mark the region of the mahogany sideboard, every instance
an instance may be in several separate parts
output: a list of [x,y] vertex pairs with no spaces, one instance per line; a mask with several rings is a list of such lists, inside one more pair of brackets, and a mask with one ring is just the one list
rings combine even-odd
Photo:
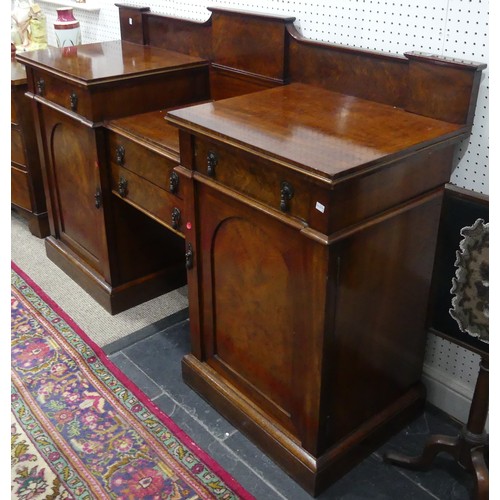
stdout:
[[36,140],[34,119],[29,99],[25,96],[27,88],[26,72],[24,66],[13,59],[11,65],[11,199],[12,209],[27,219],[30,232],[39,238],[43,238],[49,234],[49,226],[45,200],[40,162]]
[[32,98],[49,213],[50,235],[45,239],[47,255],[104,307],[113,314],[185,284],[184,253],[182,241],[146,216],[111,195],[104,120],[205,100],[208,96],[208,65],[206,61],[180,53],[119,40],[64,48],[51,48],[18,54],[16,58],[26,66],[28,87],[27,95]]
[[[87,185],[85,201],[73,193],[67,209],[78,199],[91,212],[97,185],[105,211],[91,224],[104,232],[100,275],[108,280],[118,257],[134,235],[127,232],[129,221],[140,215],[177,239],[158,243],[164,254],[184,239],[182,259],[187,271],[192,352],[182,360],[183,379],[262,449],[313,496],[321,492],[421,410],[426,397],[421,377],[426,335],[426,313],[443,191],[453,169],[456,148],[470,133],[483,64],[448,59],[420,53],[395,56],[305,40],[294,28],[292,18],[211,8],[210,20],[201,23],[154,14],[147,9],[119,4],[122,47],[169,50],[197,59],[208,75],[203,92],[176,104],[157,100],[147,109],[130,109],[86,117],[36,89],[40,77],[70,90],[75,75],[53,71],[61,56],[42,65],[34,56],[25,57],[46,156],[47,184],[54,186],[59,167],[50,157],[63,152],[69,141],[57,142],[56,120],[74,128],[72,140],[81,144],[73,153],[84,163],[81,151],[98,151],[82,172],[93,181]],[[95,114],[109,102],[124,104],[107,90],[122,86],[122,77],[109,86],[94,75],[83,82]],[[66,254],[71,241],[61,230],[61,216],[56,203],[48,246]],[[64,184],[71,193],[76,176],[70,176]],[[142,92],[140,100],[147,101],[152,92]],[[73,229],[76,234],[82,222],[76,220]],[[101,84],[105,99],[98,99]],[[55,198],[62,196],[60,183]]]

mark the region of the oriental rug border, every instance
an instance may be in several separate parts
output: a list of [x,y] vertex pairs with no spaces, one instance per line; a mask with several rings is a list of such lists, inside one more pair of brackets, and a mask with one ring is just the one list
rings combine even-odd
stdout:
[[[108,359],[106,355],[46,293],[13,262],[11,262],[12,366],[11,374],[12,398],[12,498],[48,499],[143,498],[181,500],[209,499],[232,500],[253,498],[229,473],[222,468],[164,413]],[[58,376],[64,379],[64,392],[58,386]],[[102,425],[101,433],[95,423],[98,416]],[[51,477],[50,485],[44,478],[42,471]],[[116,426],[120,438],[112,434]],[[74,380],[82,381],[84,390]],[[68,424],[73,417],[71,430]],[[121,425],[112,426],[115,421]]]

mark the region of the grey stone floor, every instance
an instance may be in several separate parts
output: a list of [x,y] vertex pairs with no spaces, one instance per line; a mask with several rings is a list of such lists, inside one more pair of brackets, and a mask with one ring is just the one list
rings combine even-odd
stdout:
[[[176,324],[158,322],[105,348],[111,360],[168,415],[245,488],[259,500],[306,500],[312,498],[266,456],[182,381],[180,364],[182,356],[189,351],[189,323],[187,319],[182,319]],[[415,500],[440,499],[469,499],[473,484],[472,478],[446,455],[442,454],[437,457],[431,470],[424,472],[409,471],[384,463],[382,459],[383,453],[389,449],[411,454],[418,454],[428,434],[456,435],[460,427],[436,408],[428,406],[423,414],[319,496],[320,500],[333,499],[357,500],[362,499],[380,500],[385,499]]]

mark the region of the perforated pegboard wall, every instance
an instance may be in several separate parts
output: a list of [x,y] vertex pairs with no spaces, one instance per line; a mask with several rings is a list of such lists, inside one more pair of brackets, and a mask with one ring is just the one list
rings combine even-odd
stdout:
[[[416,50],[484,62],[488,62],[488,0],[336,0],[332,3],[321,0],[269,0],[262,2],[251,0],[228,1],[220,0],[135,0],[130,4],[148,6],[154,12],[203,21],[209,17],[207,6],[222,6],[238,9],[296,16],[296,26],[307,38],[379,51],[401,54],[407,51]],[[472,133],[469,139],[463,142],[458,153],[458,163],[451,180],[454,184],[483,193],[488,193],[488,111],[489,74],[487,69],[483,75]],[[98,12],[82,10],[77,3],[71,4],[81,24],[83,43],[116,39],[120,37],[117,8],[114,0],[88,0],[86,5],[100,7]],[[39,1],[46,14],[49,31],[49,43],[55,44],[52,26],[56,16],[56,6],[48,2]]]
[[[226,1],[222,0],[133,0],[128,3],[137,6],[148,6],[153,12],[202,21],[209,17],[208,5],[243,10],[296,16],[295,25],[303,35],[311,39],[397,54],[415,50],[488,63],[489,15],[489,4],[487,0],[309,0],[268,0],[264,2],[253,0]],[[487,69],[483,74],[471,137],[463,142],[458,152],[457,165],[450,181],[458,186],[488,194],[488,159],[489,155],[488,112],[489,74]],[[425,363],[461,381],[472,388],[477,376],[478,356],[435,336],[430,336]],[[77,4],[73,4],[75,15],[81,22],[83,43],[116,39],[120,38],[117,7],[114,0],[87,0],[87,5],[100,6],[99,13],[80,10]],[[46,14],[49,30],[49,43],[55,44],[51,27],[55,19],[55,5],[40,1],[41,6]]]

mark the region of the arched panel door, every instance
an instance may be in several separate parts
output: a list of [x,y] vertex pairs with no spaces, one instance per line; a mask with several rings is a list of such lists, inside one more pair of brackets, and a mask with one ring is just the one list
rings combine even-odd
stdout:
[[[301,416],[317,403],[317,394],[306,389],[320,362],[313,353],[313,347],[319,336],[310,307],[304,308],[304,301],[316,299],[314,280],[323,274],[312,272],[308,255],[315,248],[300,233],[300,229],[269,217],[254,208],[219,194],[203,185],[198,188],[198,227],[200,231],[199,249],[201,262],[202,298],[203,352],[208,364],[282,424],[289,431],[297,434],[297,422],[302,421]],[[309,373],[303,374],[303,364],[307,364]]]
[[51,191],[52,207],[58,238],[100,273],[106,276],[107,272],[107,250],[104,225],[103,204],[99,167],[96,156],[96,139],[94,129],[81,123],[54,110],[48,108],[43,110],[44,128],[46,136],[48,163],[48,173]]

